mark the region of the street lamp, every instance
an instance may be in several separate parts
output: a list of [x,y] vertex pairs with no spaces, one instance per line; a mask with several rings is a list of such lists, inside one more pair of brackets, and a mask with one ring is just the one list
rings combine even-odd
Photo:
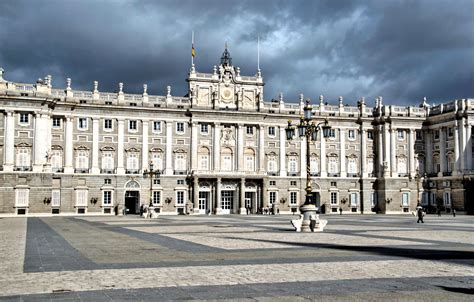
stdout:
[[419,173],[419,169],[416,169],[416,172],[414,177],[417,185],[417,207],[420,206],[421,206],[420,201],[420,185],[421,175]]
[[315,124],[312,120],[312,106],[309,99],[306,99],[306,103],[304,109],[304,116],[300,118],[300,123],[296,127],[292,125],[291,121],[288,121],[288,126],[286,129],[286,135],[288,140],[292,140],[295,134],[295,128],[298,128],[298,137],[306,137],[306,168],[307,172],[306,183],[306,194],[305,203],[300,207],[300,211],[303,215],[303,222],[301,231],[310,231],[310,216],[317,213],[316,201],[312,197],[311,175],[310,154],[310,141],[317,141],[317,136],[319,129],[322,129],[324,139],[325,138],[329,137],[331,126],[328,125],[328,120]]
[[147,170],[143,171],[143,177],[145,178],[150,177],[150,183],[149,202],[149,207],[150,209],[153,205],[153,181],[155,178],[159,178],[161,174],[161,171],[159,170],[154,170],[153,164],[151,161],[149,165],[150,169],[149,171]]

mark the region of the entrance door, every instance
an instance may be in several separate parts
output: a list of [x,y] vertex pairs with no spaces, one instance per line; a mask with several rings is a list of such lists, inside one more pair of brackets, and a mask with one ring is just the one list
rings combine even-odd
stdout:
[[222,191],[221,194],[221,204],[222,214],[230,214],[231,212],[232,207],[233,203],[233,197],[234,191]]
[[246,209],[250,209],[250,212],[252,212],[254,202],[254,198],[255,194],[254,192],[245,192],[245,205]]
[[126,214],[138,214],[139,204],[139,191],[126,191],[125,196],[125,208]]
[[199,214],[206,214],[208,208],[209,196],[209,192],[199,192],[198,206],[199,210]]

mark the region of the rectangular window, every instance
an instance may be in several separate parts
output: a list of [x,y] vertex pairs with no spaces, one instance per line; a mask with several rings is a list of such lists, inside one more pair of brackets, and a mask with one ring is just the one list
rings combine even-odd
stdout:
[[112,102],[110,101],[105,101],[105,105],[112,105]]
[[409,193],[402,193],[402,206],[407,207],[409,206]]
[[271,186],[275,186],[276,185],[276,181],[269,181],[269,185]]
[[375,206],[377,202],[377,196],[376,194],[378,193],[374,192],[371,192],[370,196],[371,206],[372,208],[375,207]]
[[56,128],[60,128],[61,126],[61,118],[57,117],[53,117],[52,124],[53,127]]
[[161,201],[161,192],[159,191],[153,191],[153,198],[152,196],[153,205],[159,205]]
[[87,129],[88,127],[87,122],[87,118],[78,118],[78,128],[82,130]]
[[348,138],[352,140],[356,138],[355,134],[355,130],[349,130],[348,133]]
[[349,198],[350,196],[350,201],[351,207],[356,207],[358,203],[358,193],[350,193]]
[[208,124],[201,124],[201,133],[204,134],[208,134]]
[[137,121],[135,120],[130,120],[129,123],[129,130],[132,131],[136,131],[137,129]]
[[247,126],[246,129],[246,134],[249,135],[253,135],[254,131],[253,130],[253,126]]
[[180,133],[184,133],[184,123],[180,122],[179,122],[177,123],[176,124],[176,131]]
[[443,197],[444,204],[446,207],[450,207],[451,205],[451,193],[449,192],[444,192]]
[[184,191],[177,191],[176,194],[176,203],[179,205],[184,205]]
[[417,140],[422,140],[423,138],[422,132],[421,130],[417,130],[415,131],[416,139]]
[[268,135],[273,137],[274,135],[275,137],[276,130],[275,132],[275,127],[271,126],[269,127],[268,128]]
[[331,187],[337,187],[337,182],[331,182]]
[[136,107],[137,105],[137,103],[130,103],[131,108],[132,107]]
[[104,184],[109,185],[111,184],[111,179],[106,178],[105,180],[104,178]]
[[338,203],[338,193],[336,192],[331,192],[330,195],[330,201],[331,205],[337,205]]
[[161,183],[160,180],[161,179],[153,179],[153,184],[158,185]]
[[297,181],[290,181],[290,185],[293,186],[297,186]]
[[336,136],[336,134],[335,129],[329,129],[328,133],[328,137],[331,138],[335,138]]
[[274,204],[276,201],[276,194],[278,194],[274,191],[270,191],[272,192],[269,192],[269,204]]
[[60,205],[60,190],[52,190],[51,205],[53,207],[59,207]]
[[18,189],[16,190],[15,191],[16,195],[15,206],[18,207],[28,207],[29,203],[29,190],[27,189]]
[[297,192],[293,192],[295,191],[291,192],[290,193],[290,205],[297,205]]
[[76,190],[76,206],[81,207],[86,207],[87,205],[87,200],[88,190]]
[[374,132],[372,130],[368,130],[367,133],[367,137],[369,140],[373,140],[374,136]]
[[106,206],[110,206],[112,203],[112,191],[103,191],[103,205]]
[[80,104],[86,104],[87,102],[87,100],[80,100]]
[[29,114],[25,113],[20,113],[19,122],[22,124],[28,124],[29,122]]
[[154,121],[153,124],[153,131],[157,132],[161,132],[161,121]]
[[439,140],[440,134],[440,130],[434,130],[434,134],[433,132],[434,136],[435,141],[436,140]]
[[111,119],[105,119],[104,122],[104,129],[110,130],[110,128],[111,130],[113,126],[112,121]]
[[184,180],[182,179],[178,179],[177,181],[177,185],[184,185]]
[[453,129],[454,128],[449,127],[451,128],[447,128],[448,132],[447,130],[448,134],[448,137],[453,137],[454,132]]
[[398,130],[397,132],[397,136],[398,140],[404,140],[405,138],[405,131],[403,130]]
[[296,173],[298,171],[297,166],[297,159],[293,157],[289,159],[288,166],[288,172],[291,173]]

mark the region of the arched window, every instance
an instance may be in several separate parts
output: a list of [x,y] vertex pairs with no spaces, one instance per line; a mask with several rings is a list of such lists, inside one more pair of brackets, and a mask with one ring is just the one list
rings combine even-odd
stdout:
[[371,175],[374,173],[374,158],[373,156],[369,156],[367,159],[367,164],[366,169],[368,174]]
[[328,156],[328,173],[332,174],[336,174],[339,173],[338,156],[334,154],[332,154]]
[[30,153],[30,148],[26,147],[19,147],[18,149],[17,147],[16,160],[16,166],[21,167],[29,167],[31,166]]
[[233,154],[231,149],[229,148],[223,148],[221,152],[221,170],[226,171],[232,171],[233,167]]
[[114,168],[114,155],[113,151],[103,151],[102,154],[102,169],[105,170],[113,170]]
[[245,171],[254,171],[255,169],[255,153],[253,149],[247,148],[244,152],[245,167]]
[[62,150],[52,150],[51,159],[50,158],[51,167],[52,169],[57,170],[62,168],[63,166],[63,161]]
[[297,173],[298,171],[298,159],[297,155],[290,155],[288,159],[288,172],[291,173]]
[[127,157],[127,170],[139,170],[139,157],[138,152],[128,152]]
[[441,168],[440,163],[440,157],[438,153],[433,155],[433,170],[436,174],[437,173],[441,171],[440,168]]
[[89,154],[88,150],[77,150],[76,155],[76,169],[88,169],[89,167]]
[[150,157],[150,160],[153,165],[153,170],[163,170],[163,151],[160,149],[152,149]]
[[421,154],[417,156],[416,169],[417,169],[419,174],[422,175],[425,173],[425,160],[423,155]]
[[454,170],[454,166],[455,162],[454,155],[452,152],[449,152],[447,155],[447,160],[448,164],[447,168],[447,172],[452,172]]
[[210,152],[208,148],[206,147],[202,147],[199,149],[198,156],[198,169],[201,170],[205,171],[209,170],[210,162]]
[[175,153],[175,170],[178,171],[186,171],[186,157],[187,159],[186,153],[182,152],[177,152],[179,153]]
[[357,157],[354,155],[352,155],[348,157],[347,168],[347,173],[352,174],[357,174],[358,172],[358,164]]
[[270,173],[276,173],[278,170],[277,159],[277,155],[273,152],[272,152],[267,155],[267,172]]

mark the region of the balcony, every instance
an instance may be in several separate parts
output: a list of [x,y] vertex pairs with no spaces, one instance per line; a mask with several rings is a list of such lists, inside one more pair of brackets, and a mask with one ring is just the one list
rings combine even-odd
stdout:
[[320,177],[320,173],[318,172],[313,172],[309,174],[311,175],[309,176],[314,177]]
[[52,172],[55,173],[63,173],[64,171],[64,169],[63,168],[55,167],[56,168],[52,168]]
[[84,174],[89,173],[89,169],[85,168],[76,168],[75,170],[74,168],[74,173],[80,173]]
[[32,171],[32,167],[30,166],[15,166],[14,171]]
[[328,173],[328,177],[340,177],[340,173]]
[[174,175],[186,175],[187,173],[187,171],[185,170],[174,170]]
[[288,172],[288,174],[286,175],[291,176],[299,176],[299,172]]
[[126,169],[125,173],[128,174],[138,174],[140,173],[139,169]]
[[103,174],[113,174],[115,173],[115,169],[101,169],[100,173]]
[[408,177],[408,173],[398,173],[398,177]]
[[347,173],[347,177],[359,177],[359,174],[357,173]]
[[443,172],[443,176],[451,176],[452,174],[452,172]]
[[279,172],[268,172],[267,175],[270,176],[278,176],[279,174]]

